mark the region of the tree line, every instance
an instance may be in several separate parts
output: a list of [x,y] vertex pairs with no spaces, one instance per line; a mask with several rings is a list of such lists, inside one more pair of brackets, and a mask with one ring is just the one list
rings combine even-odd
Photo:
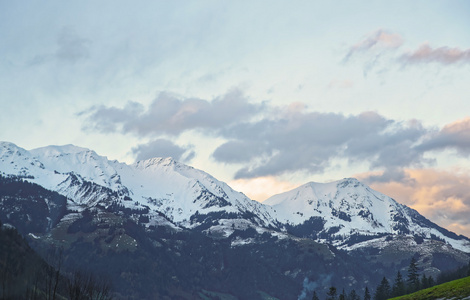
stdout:
[[[381,281],[376,288],[375,292],[373,294],[366,285],[363,295],[359,295],[354,289],[347,294],[343,288],[340,294],[337,288],[333,286],[329,288],[326,296],[326,300],[384,300],[405,295],[443,283],[464,277],[470,276],[470,263],[452,272],[442,273],[436,280],[431,276],[426,276],[424,273],[420,275],[416,260],[413,256],[408,267],[406,277],[403,276],[399,270],[391,283],[385,276]],[[313,293],[312,300],[320,300],[315,290]]]

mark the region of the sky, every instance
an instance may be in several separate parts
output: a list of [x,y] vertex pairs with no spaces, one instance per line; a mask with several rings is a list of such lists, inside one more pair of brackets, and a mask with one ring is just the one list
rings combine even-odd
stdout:
[[470,236],[470,95],[470,1],[275,1],[14,1],[0,0],[0,139],[28,149],[51,145],[73,144],[95,150],[98,154],[129,163],[153,157],[171,157],[208,173],[258,201],[308,182],[329,182],[353,176],[374,188],[415,209],[436,223],[457,233]]

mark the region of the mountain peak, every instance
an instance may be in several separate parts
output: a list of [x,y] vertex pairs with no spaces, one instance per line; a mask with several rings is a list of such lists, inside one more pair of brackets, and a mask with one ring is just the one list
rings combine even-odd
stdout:
[[263,203],[273,207],[276,211],[280,211],[278,217],[280,222],[290,222],[293,224],[301,224],[313,217],[320,217],[326,220],[325,226],[344,228],[345,232],[350,228],[354,228],[371,232],[390,232],[391,229],[389,212],[399,210],[401,206],[392,199],[378,192],[371,189],[354,178],[345,178],[340,180],[327,183],[320,183],[310,182],[290,191],[269,198]]
[[371,190],[370,187],[362,182],[355,178],[346,178],[336,181],[337,188],[339,189],[343,189],[347,188],[352,189],[358,189],[356,188]]
[[66,145],[53,145],[37,148],[30,151],[32,153],[36,155],[46,156],[55,156],[71,154],[76,154],[85,152],[86,153],[91,153],[95,155],[98,155],[94,151],[87,148],[76,146],[72,144],[68,144]]
[[10,142],[0,141],[0,155],[2,156],[7,154],[20,153],[20,155],[27,152],[26,150],[20,147],[15,144]]
[[357,179],[355,178],[344,178],[342,179],[328,182],[324,183],[316,182],[312,181],[307,183],[301,186],[310,186],[313,188],[321,187],[322,186],[331,185],[341,187],[348,187],[346,186],[356,187],[360,185],[365,185]]
[[171,166],[180,165],[180,163],[175,160],[171,157],[155,157],[150,159],[142,160],[138,161],[133,164],[136,168],[143,169],[145,169],[154,166],[160,166],[167,167]]
[[358,179],[354,178],[344,178],[335,182],[339,183],[337,184],[349,185],[353,185],[362,184]]
[[359,187],[370,189],[358,180],[354,178],[346,178],[339,180],[327,183],[309,182],[294,189],[271,197],[262,203],[272,206],[281,204],[281,202],[288,201],[290,206],[294,202],[300,202],[302,203],[306,201],[312,203],[312,201],[321,201],[322,199],[333,198],[342,190],[347,189],[356,189]]
[[0,141],[0,148],[20,148],[15,144],[10,142],[4,141]]
[[12,143],[8,142],[0,142],[0,160],[1,166],[0,170],[4,173],[9,174],[15,174],[21,176],[29,176],[28,167],[33,166],[41,168],[44,168],[43,164],[31,155],[30,152]]

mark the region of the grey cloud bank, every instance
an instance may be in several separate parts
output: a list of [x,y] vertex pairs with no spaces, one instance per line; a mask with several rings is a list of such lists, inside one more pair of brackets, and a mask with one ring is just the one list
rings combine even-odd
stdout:
[[323,172],[332,166],[334,159],[345,159],[351,163],[367,163],[370,170],[381,170],[384,174],[369,176],[368,182],[407,181],[403,168],[422,167],[433,163],[433,159],[424,157],[425,153],[446,148],[450,148],[468,153],[470,138],[468,134],[468,120],[448,125],[438,132],[435,128],[426,128],[418,120],[398,121],[387,118],[375,112],[366,112],[356,115],[346,115],[339,113],[323,113],[311,111],[305,106],[294,104],[284,107],[276,107],[266,103],[253,104],[238,90],[233,90],[212,100],[179,97],[163,92],[147,107],[136,102],[130,102],[123,108],[103,106],[91,108],[82,114],[86,116],[87,130],[97,130],[104,133],[117,132],[142,137],[154,137],[152,141],[133,148],[133,152],[139,160],[155,156],[172,156],[178,160],[188,161],[197,155],[198,149],[191,146],[180,146],[164,136],[177,137],[184,132],[196,130],[204,135],[226,139],[212,154],[213,159],[219,163],[232,164],[238,167],[234,178],[253,178],[263,176],[274,176],[302,171],[312,174],[317,174]]
[[[342,114],[310,112],[305,110],[294,112],[275,117],[267,118],[260,121],[240,124],[221,131],[221,135],[230,140],[214,151],[214,158],[218,161],[228,163],[241,163],[246,164],[236,174],[236,178],[247,178],[271,175],[281,175],[288,172],[305,171],[316,174],[322,172],[331,165],[331,161],[336,158],[346,158],[351,162],[368,162],[371,169],[387,169],[407,167],[415,165],[421,165],[424,161],[422,154],[412,146],[427,132],[418,122],[410,122],[406,124],[387,119],[374,112],[367,112],[357,115],[346,116]],[[242,156],[238,153],[242,148],[249,149],[250,154]]]
[[470,118],[466,118],[466,119],[449,124],[445,126],[439,131],[434,133],[417,148],[421,151],[439,150],[450,149],[454,149],[458,151],[458,153],[464,156],[470,156]]
[[158,136],[164,134],[176,136],[185,131],[195,129],[216,130],[251,117],[263,110],[263,104],[252,104],[237,90],[232,90],[222,96],[216,98],[211,101],[194,98],[181,99],[168,93],[162,93],[146,108],[137,102],[128,102],[124,108],[109,107],[105,106],[93,107],[79,114],[88,114],[89,129],[95,129],[104,133],[119,131],[123,133],[131,133],[141,136]]

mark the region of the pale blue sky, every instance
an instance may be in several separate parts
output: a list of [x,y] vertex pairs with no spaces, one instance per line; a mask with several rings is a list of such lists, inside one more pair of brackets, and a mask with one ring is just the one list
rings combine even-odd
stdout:
[[[224,180],[256,199],[262,199],[281,190],[310,181],[327,181],[355,175],[388,193],[387,184],[399,184],[408,194],[396,193],[397,201],[420,207],[429,206],[428,216],[457,231],[470,233],[468,221],[450,222],[458,213],[450,211],[444,218],[408,189],[413,183],[417,191],[426,185],[416,174],[425,171],[440,174],[462,174],[462,185],[468,180],[470,146],[470,92],[470,1],[98,1],[0,1],[0,140],[9,141],[27,149],[53,144],[74,144],[92,149],[110,158],[128,162],[151,156],[172,156]],[[461,199],[464,212],[470,212],[470,197],[450,192],[443,197]]]

